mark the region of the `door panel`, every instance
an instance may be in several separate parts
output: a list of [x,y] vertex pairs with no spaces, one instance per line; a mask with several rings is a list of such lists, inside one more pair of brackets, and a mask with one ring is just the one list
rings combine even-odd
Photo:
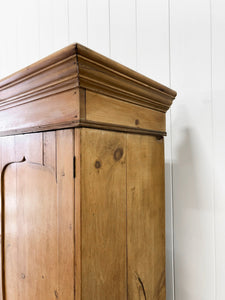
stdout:
[[[3,179],[4,191],[5,213],[4,217],[5,239],[4,244],[5,283],[6,299],[28,299],[52,299],[58,293],[57,278],[57,252],[58,248],[57,233],[57,191],[55,178],[54,174],[46,167],[28,163],[21,163],[19,164],[11,164],[6,168]],[[16,183],[12,188],[11,183],[11,178],[16,178]]]
[[[2,277],[3,288],[0,299],[6,300],[50,300],[58,298],[64,300],[74,300],[74,184],[73,171],[74,137],[74,130],[59,130],[61,131],[30,134],[0,138],[1,152],[1,197],[2,219],[2,256],[3,260]],[[20,159],[24,158],[22,162],[16,162]]]

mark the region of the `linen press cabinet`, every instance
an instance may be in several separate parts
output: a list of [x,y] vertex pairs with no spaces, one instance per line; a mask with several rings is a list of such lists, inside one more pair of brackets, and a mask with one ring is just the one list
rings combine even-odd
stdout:
[[164,154],[165,114],[176,95],[174,91],[127,68],[79,44],[73,44],[22,70],[0,81],[0,157],[1,193],[1,300],[51,300],[55,299],[68,300],[165,300],[165,216],[164,193]]

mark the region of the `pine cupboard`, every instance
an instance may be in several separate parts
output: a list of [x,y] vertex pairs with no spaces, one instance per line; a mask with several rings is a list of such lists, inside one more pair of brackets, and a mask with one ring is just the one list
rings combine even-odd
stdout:
[[1,208],[1,300],[141,300],[165,300],[165,225],[164,156],[165,114],[176,95],[174,91],[107,58],[79,44],[73,44],[22,70],[0,81],[0,152]]

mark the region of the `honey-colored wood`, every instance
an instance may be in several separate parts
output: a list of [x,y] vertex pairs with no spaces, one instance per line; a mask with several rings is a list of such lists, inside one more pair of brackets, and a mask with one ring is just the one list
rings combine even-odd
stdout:
[[[13,163],[6,169],[3,180],[4,184],[5,220],[5,245],[4,249],[5,253],[5,298],[18,300],[27,299],[52,299],[58,291],[57,277],[59,273],[55,270],[58,264],[57,249],[58,251],[57,238],[57,188],[54,176],[48,168],[34,164],[23,162],[25,163]],[[16,179],[16,185],[12,188],[11,181],[12,177]]]
[[[34,64],[0,81],[0,136],[23,133],[52,130],[64,128],[81,127],[103,128],[111,130],[132,132],[161,135],[165,134],[164,121],[160,122],[160,118],[164,119],[164,114],[168,109],[176,95],[176,92],[134,71],[79,44],[75,44],[65,48]],[[114,110],[115,120],[104,120],[89,117],[93,115],[93,103],[88,102],[88,108],[86,104],[86,90],[88,95],[98,94],[104,108],[100,104],[98,116],[107,110],[109,105]],[[124,111],[127,109],[131,115],[124,118],[124,123],[121,119],[122,113],[117,123],[115,109],[120,109]],[[134,118],[134,107],[138,108],[136,114],[143,120],[140,126],[127,120]],[[149,108],[149,120],[145,117]],[[85,116],[87,108],[89,116]],[[110,98],[104,98],[104,94]],[[111,99],[111,103],[107,99]]]
[[[9,137],[1,138],[1,160],[0,158],[1,164],[0,176],[1,184],[0,183],[1,191],[1,195],[0,193],[1,199],[1,274],[0,279],[1,283],[0,299],[2,300],[6,300],[4,299],[5,291],[5,261],[3,253],[5,243],[4,242],[4,225],[5,221],[4,214],[4,201],[2,201],[3,191],[4,186],[3,185],[3,180],[4,168],[8,163],[16,160],[15,153],[15,139],[14,135]],[[11,188],[15,188],[16,184],[16,178],[14,177],[15,178],[11,178],[10,182],[11,184]]]
[[165,222],[164,185],[164,156],[165,114],[176,95],[174,91],[91,50],[78,44],[73,44],[26,68],[0,81],[0,177],[1,215],[0,300],[106,300],[165,300]]
[[164,183],[164,152],[163,139],[159,140],[150,136],[140,136],[128,134],[127,137],[127,247],[128,251],[127,255],[128,263],[128,300],[150,299],[165,300],[165,206]]
[[[17,161],[21,161],[23,157],[25,157],[27,162],[29,162],[42,165],[43,164],[43,160],[44,154],[43,155],[44,148],[47,149],[47,147],[44,147],[43,142],[43,133],[33,133],[28,136],[26,135],[18,135],[13,137],[14,141],[14,145],[13,149],[15,152],[15,159],[10,162]],[[54,155],[54,153],[51,154]]]
[[104,123],[120,125],[120,126],[133,127],[136,129],[145,129],[149,130],[165,132],[165,113],[157,111],[118,100],[114,98],[87,91],[86,96],[86,120],[98,123]]
[[74,187],[73,166],[74,146],[74,134],[73,130],[61,130],[56,132],[56,154],[57,175],[58,197],[58,203],[57,207],[58,215],[58,247],[57,245],[58,253],[58,299],[74,299],[74,274],[75,270],[74,261]]
[[0,135],[8,135],[22,133],[42,131],[47,130],[74,127],[74,123],[78,123],[79,118],[78,97],[75,90],[73,91],[69,91],[55,95],[49,96],[45,98],[38,101],[33,101],[26,104],[21,105],[0,111]]
[[75,174],[75,230],[75,299],[77,300],[81,300],[82,290],[82,251],[81,246],[82,248],[82,210],[81,212],[82,206],[82,191],[81,187],[82,181],[81,175],[82,177],[81,170],[82,157],[81,138],[81,129],[77,128],[74,133],[75,139]]
[[126,266],[126,134],[120,133],[86,129],[81,129],[81,147],[82,151],[81,170],[81,174],[82,178],[81,185],[81,247],[82,254],[81,259],[81,278],[82,282],[81,299],[94,299],[98,300],[107,299],[115,299],[122,300],[126,299],[127,291]]
[[[39,133],[1,138],[3,168],[1,174],[1,200],[3,210],[2,215],[3,233],[2,231],[3,241],[2,256],[3,262],[2,275],[3,289],[2,300],[55,299],[64,297],[64,299],[74,299],[74,274],[75,270],[74,261],[74,184],[73,170],[74,138],[73,130],[62,131],[45,133]],[[54,146],[56,150],[52,152],[53,158],[49,159],[49,152]],[[44,142],[48,136],[52,142]],[[16,160],[21,156],[21,161]]]
[[176,95],[176,92],[122,65],[79,44],[75,44],[69,46],[26,68],[0,81],[0,97],[1,101],[0,106],[3,109],[23,103],[29,99],[33,101],[46,96],[71,89],[73,87],[79,87],[116,97],[121,98],[122,100],[140,104],[164,111],[168,109]]
[[47,166],[53,170],[55,172],[57,164],[56,157],[57,150],[56,143],[57,135],[56,131],[52,131],[48,132],[44,132],[42,133],[43,157],[43,165]]

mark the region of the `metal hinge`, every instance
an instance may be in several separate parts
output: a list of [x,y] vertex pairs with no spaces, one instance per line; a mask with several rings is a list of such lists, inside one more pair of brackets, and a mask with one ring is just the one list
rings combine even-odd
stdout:
[[77,177],[76,176],[76,158],[74,155],[73,160],[73,178]]

